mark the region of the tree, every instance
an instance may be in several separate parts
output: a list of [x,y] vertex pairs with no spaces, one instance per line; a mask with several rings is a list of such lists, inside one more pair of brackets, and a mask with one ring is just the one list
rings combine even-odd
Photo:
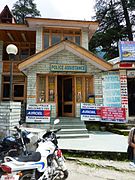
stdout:
[[12,12],[14,16],[15,16],[18,23],[23,23],[24,25],[25,21],[25,18],[28,17],[32,17],[41,16],[40,13],[41,12],[37,10],[36,5],[36,4],[32,2],[35,0],[19,0],[13,5]]
[[95,8],[96,12],[96,17],[95,17],[99,22],[100,23],[99,28],[91,40],[89,44],[89,47],[91,51],[96,52],[97,47],[102,47],[102,51],[105,52],[104,57],[107,60],[118,56],[118,44],[119,40],[128,40],[132,41],[133,39],[132,27],[135,22],[134,21],[134,16],[133,12],[135,9],[135,0],[96,0]]

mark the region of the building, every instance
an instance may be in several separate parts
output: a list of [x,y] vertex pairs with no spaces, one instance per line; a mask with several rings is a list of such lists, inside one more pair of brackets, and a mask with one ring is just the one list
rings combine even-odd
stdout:
[[133,97],[135,89],[134,88],[134,62],[118,62],[112,63],[114,60],[107,62],[91,53],[88,49],[88,44],[91,38],[98,27],[98,23],[91,21],[69,20],[59,19],[37,18],[26,18],[26,24],[17,24],[8,7],[6,5],[0,15],[0,87],[1,85],[0,94],[0,101],[9,101],[10,99],[9,93],[10,85],[10,63],[8,54],[6,52],[7,45],[14,44],[18,47],[18,53],[13,62],[13,84],[12,82],[13,90],[12,97],[13,101],[21,101],[23,105],[40,104],[51,105],[51,117],[80,117],[80,109],[81,103],[91,103],[95,106],[115,107],[117,108],[121,107],[127,109],[127,118],[133,119],[135,115],[134,97]]
[[36,18],[26,18],[26,24],[21,25],[16,23],[16,22],[7,6],[6,6],[0,15],[0,76],[0,82],[1,86],[0,95],[1,101],[9,101],[10,71],[10,63],[8,55],[6,52],[6,48],[8,44],[15,44],[18,48],[18,53],[13,63],[13,92],[12,97],[14,101],[20,101],[24,104],[51,104],[51,117],[80,117],[80,102],[89,102],[90,97],[94,97],[94,104],[103,104],[102,85],[102,77],[101,73],[111,70],[113,65],[96,56],[88,50],[88,43],[98,26],[98,22],[88,21],[68,20],[58,19]]

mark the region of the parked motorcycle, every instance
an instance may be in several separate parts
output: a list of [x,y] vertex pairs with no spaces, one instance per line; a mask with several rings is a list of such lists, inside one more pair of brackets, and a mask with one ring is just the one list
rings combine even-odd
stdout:
[[[50,130],[45,133],[36,143],[37,146],[36,151],[31,154],[27,156],[15,158],[11,157],[8,156],[4,158],[5,162],[1,166],[1,168],[6,174],[1,177],[1,180],[7,180],[5,179],[12,180],[59,180],[57,179],[65,180],[68,176],[68,172],[62,152],[59,148],[57,139],[56,134],[61,129],[56,129],[58,130]],[[59,119],[55,119],[54,124],[55,124],[59,123]]]
[[23,153],[23,154],[27,154],[27,151],[26,144],[30,143],[30,134],[32,133],[25,131],[27,130],[22,130],[16,126],[14,127],[16,131],[13,135],[4,137],[5,138],[1,139],[0,144],[0,163],[3,162],[5,156],[12,156],[10,157],[18,156]]

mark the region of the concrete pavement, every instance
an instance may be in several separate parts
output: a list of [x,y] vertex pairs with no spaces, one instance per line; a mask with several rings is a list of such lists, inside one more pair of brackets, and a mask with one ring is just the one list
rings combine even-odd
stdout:
[[116,134],[109,132],[95,131],[93,131],[89,133],[89,138],[78,138],[58,139],[59,143],[59,147],[62,149],[67,150],[71,150],[86,151],[90,151],[113,152],[124,152],[124,154],[127,150],[127,142],[128,137],[121,135]]
[[[58,140],[59,142],[59,147],[64,150],[83,151],[85,151],[85,155],[86,153],[86,151],[99,152],[103,152],[120,153],[126,153],[127,151],[127,145],[128,137],[121,135],[116,134],[109,132],[105,132],[97,131],[95,132],[93,131],[89,133],[89,138],[60,139]],[[110,159],[101,159],[95,158],[97,159],[91,158],[87,158],[73,157],[67,157],[68,160],[72,160],[77,162],[77,163],[89,165],[91,167],[99,168],[103,168],[111,170],[111,169],[114,170],[124,172],[131,172],[135,173],[135,167],[134,167],[129,164],[130,162],[126,159],[124,159],[128,161],[121,161],[111,160],[112,155],[111,157],[110,155]],[[72,152],[71,155],[72,156]]]

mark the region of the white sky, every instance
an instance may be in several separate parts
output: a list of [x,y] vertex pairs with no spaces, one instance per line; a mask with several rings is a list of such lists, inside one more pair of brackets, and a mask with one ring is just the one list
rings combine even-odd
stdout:
[[[95,0],[34,0],[34,2],[37,6],[37,8],[40,12],[41,13],[41,17],[46,18],[52,18],[65,19],[82,20],[92,20],[91,18],[94,14],[94,10]],[[0,0],[0,12],[2,11],[6,4],[9,8],[11,10],[13,6],[17,1],[18,0]]]

